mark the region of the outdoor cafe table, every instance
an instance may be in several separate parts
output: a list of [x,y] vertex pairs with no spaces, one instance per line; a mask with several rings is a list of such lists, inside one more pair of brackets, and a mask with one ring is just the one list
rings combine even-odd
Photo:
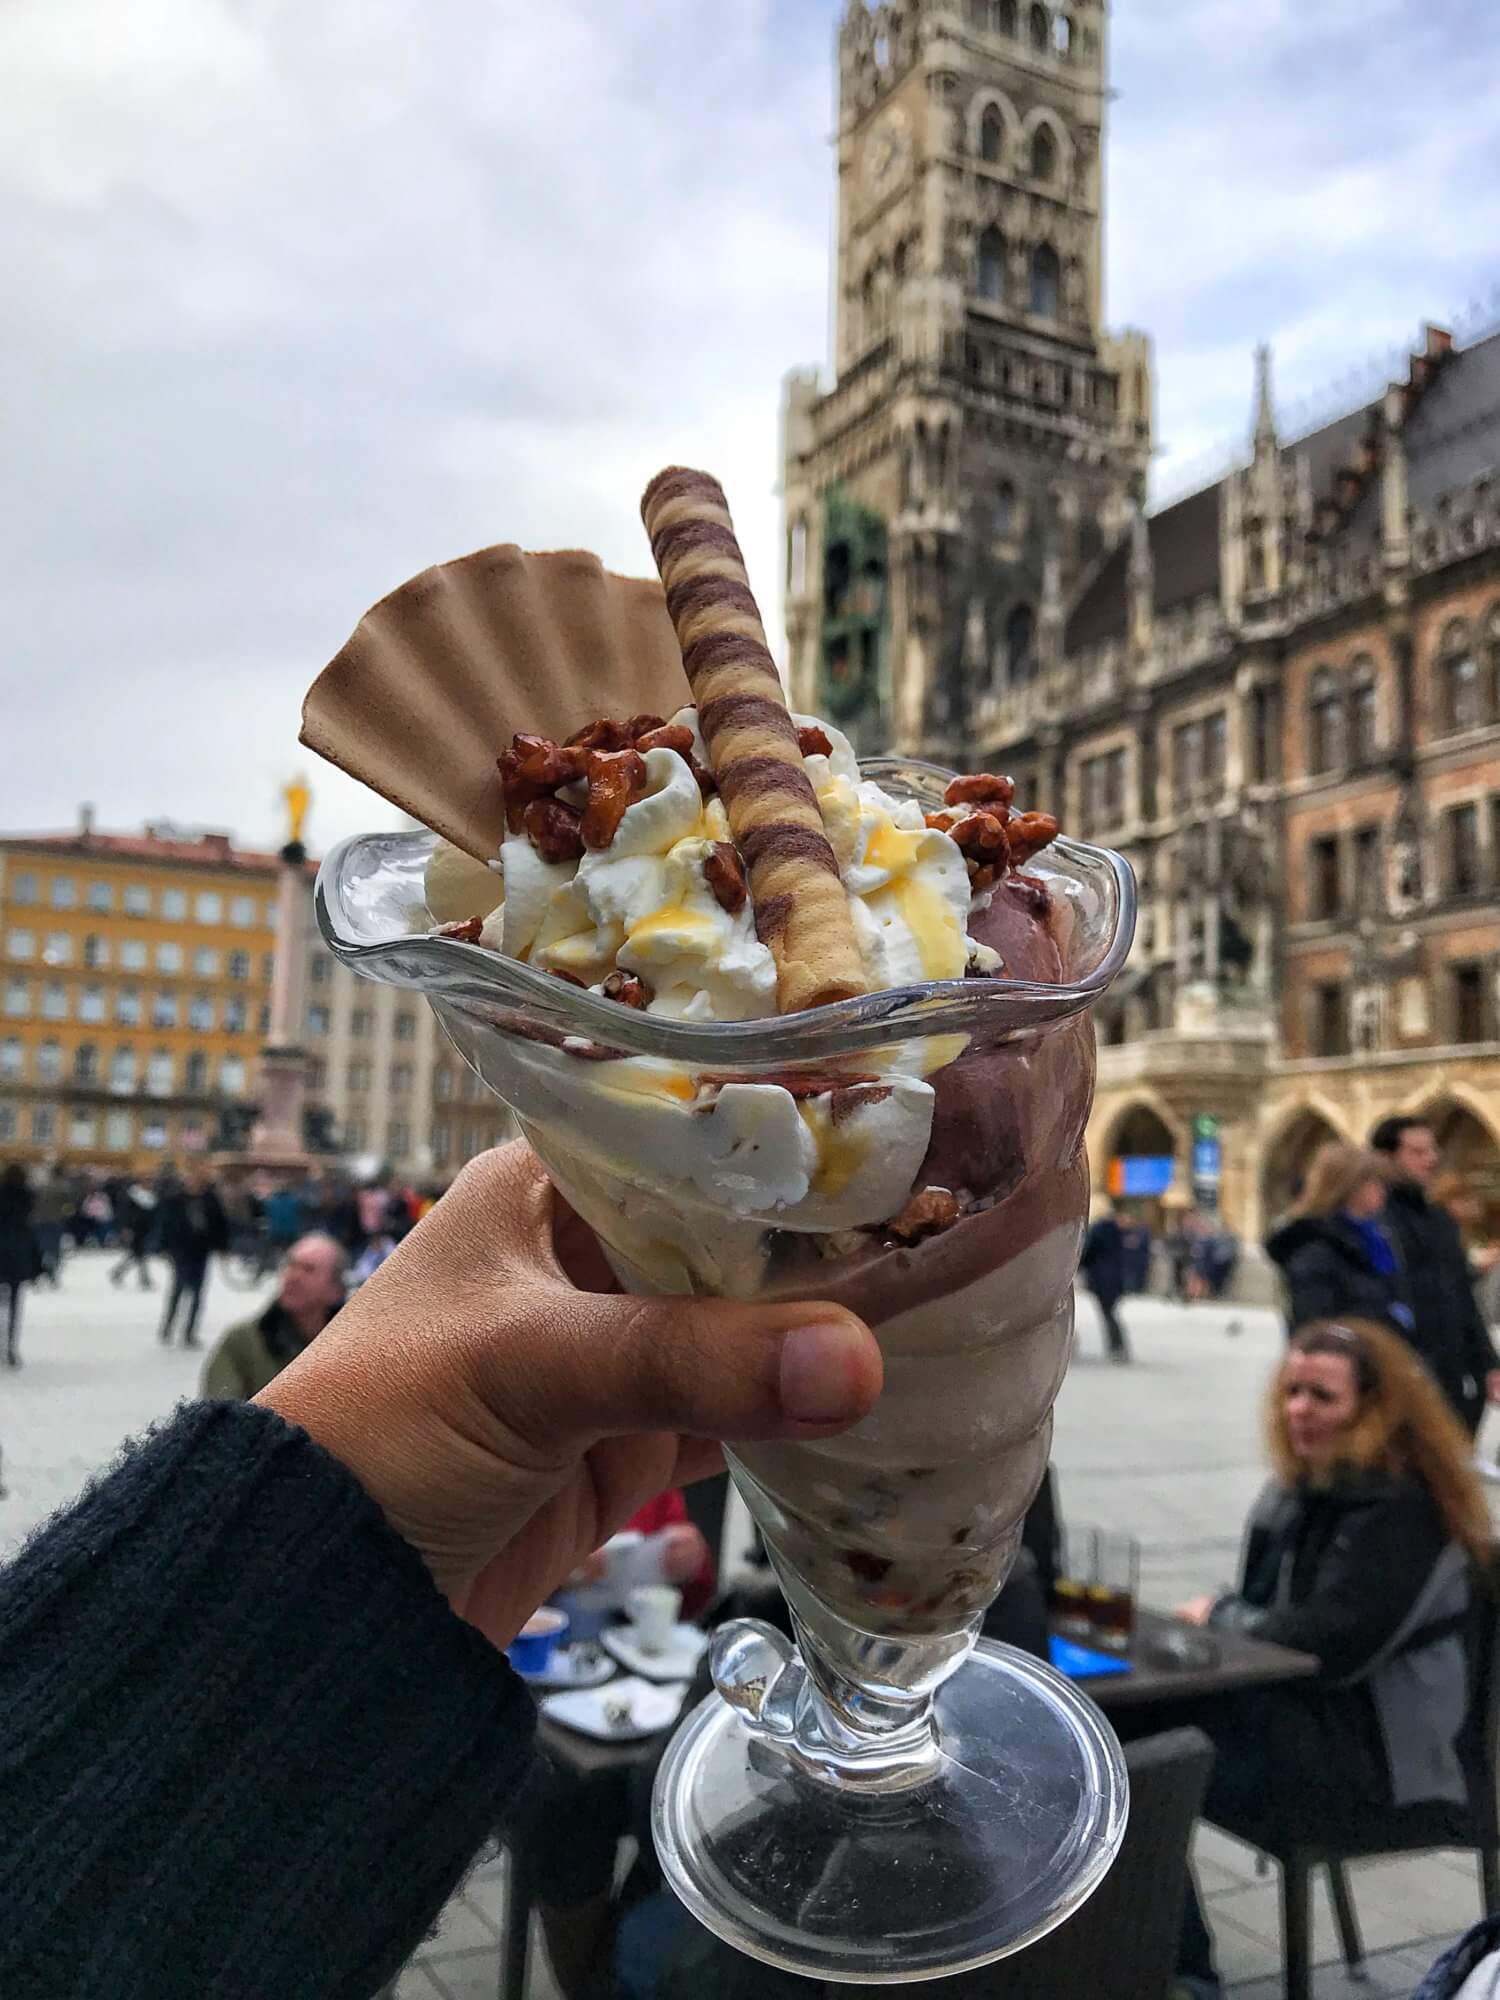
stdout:
[[[1131,1734],[1141,1734],[1137,1712],[1151,1706],[1203,1700],[1238,1690],[1294,1681],[1315,1675],[1319,1663],[1311,1656],[1234,1632],[1209,1632],[1216,1656],[1210,1665],[1179,1664],[1154,1657],[1154,1649],[1168,1634],[1185,1629],[1172,1616],[1142,1608],[1138,1610],[1128,1672],[1087,1679],[1077,1684],[1109,1716],[1130,1714]],[[544,1714],[539,1720],[538,1742],[557,1763],[579,1778],[602,1777],[655,1763],[670,1728],[642,1741],[614,1744],[594,1739],[547,1720]],[[531,1899],[519,1843],[511,1844],[499,2000],[525,2000]]]

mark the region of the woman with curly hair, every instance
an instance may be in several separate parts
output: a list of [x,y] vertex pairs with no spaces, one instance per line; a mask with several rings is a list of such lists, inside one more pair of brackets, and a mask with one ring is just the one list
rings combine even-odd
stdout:
[[[1196,1624],[1245,1632],[1317,1657],[1320,1672],[1307,1682],[1244,1694],[1193,1717],[1214,1739],[1217,1753],[1206,1816],[1268,1846],[1339,1838],[1369,1814],[1407,1806],[1464,1812],[1472,1776],[1466,1742],[1471,1680],[1467,1644],[1479,1574],[1491,1559],[1492,1531],[1484,1494],[1471,1468],[1469,1438],[1421,1361],[1396,1334],[1370,1320],[1316,1322],[1296,1334],[1274,1380],[1266,1413],[1274,1478],[1250,1516],[1239,1590],[1193,1601],[1179,1615]],[[1211,1940],[1194,1895],[1190,1894],[1179,1967],[1189,1994],[1216,1993]]]

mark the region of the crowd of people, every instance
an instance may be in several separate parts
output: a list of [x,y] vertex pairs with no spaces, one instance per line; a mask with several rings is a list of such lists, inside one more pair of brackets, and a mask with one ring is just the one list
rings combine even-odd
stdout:
[[[280,1262],[274,1297],[222,1335],[205,1360],[201,1396],[46,1529],[0,1577],[0,1699],[11,1718],[31,1864],[55,1889],[0,1930],[0,1979],[19,1991],[177,1991],[207,1963],[221,1976],[254,1950],[242,1990],[371,1992],[417,1944],[501,1808],[526,1826],[534,1885],[556,1973],[569,2000],[603,1990],[648,2000],[699,1990],[769,1997],[784,1985],[702,1933],[665,1892],[647,1839],[623,1888],[614,1868],[622,1835],[643,1832],[649,1772],[612,1803],[569,1798],[567,1778],[519,1789],[531,1714],[494,1653],[544,1598],[597,1582],[608,1536],[627,1525],[661,1542],[664,1568],[704,1614],[714,1587],[712,1549],[687,1519],[680,1486],[715,1463],[708,1437],[829,1435],[866,1411],[879,1387],[879,1354],[865,1328],[835,1307],[616,1300],[595,1243],[574,1219],[557,1224],[539,1167],[518,1147],[479,1162],[400,1258],[388,1259],[422,1202],[391,1186],[267,1190],[252,1225]],[[1152,1731],[1194,1722],[1214,1740],[1207,1815],[1261,1847],[1338,1842],[1386,1815],[1459,1839],[1485,1778],[1476,1697],[1481,1625],[1494,1620],[1492,1526],[1471,1443],[1487,1397],[1500,1400],[1500,1369],[1429,1127],[1396,1118],[1365,1148],[1327,1148],[1267,1246],[1285,1279],[1289,1341],[1267,1392],[1270,1481],[1248,1520],[1239,1583],[1178,1608],[1185,1624],[1257,1635],[1314,1657],[1315,1677],[1148,1714]],[[119,1282],[160,1254],[173,1269],[163,1334],[193,1341],[206,1264],[243,1224],[205,1173],[190,1171],[109,1212]],[[1057,1560],[1060,1497],[1050,1472],[986,1632],[1046,1656],[1048,1587]],[[1130,1215],[1097,1217],[1083,1260],[1114,1353],[1129,1355],[1114,1307],[1150,1282],[1151,1234]],[[143,1924],[129,1882],[145,1824],[171,1824],[199,1859],[198,1887]],[[1218,1994],[1212,1936],[1189,1878],[1178,1967],[1183,2000]],[[14,1169],[0,1178],[0,1274],[18,1238],[42,1273],[36,1193]],[[1425,1991],[1452,2000],[1464,1979],[1500,1976],[1500,1930],[1480,1928]],[[288,1908],[277,1887],[304,1853],[321,1894]],[[716,1608],[786,1620],[769,1573],[751,1598]],[[276,1935],[256,1939],[236,1915],[263,1897],[278,1908]],[[143,1724],[191,1700],[191,1725],[154,1739]],[[290,1660],[299,1662],[294,1742],[278,1695]],[[212,1746],[228,1739],[272,1752],[219,1767]],[[42,1699],[53,1722],[31,1744],[24,1719]],[[236,1675],[204,1672],[233,1635]],[[124,1983],[89,1984],[86,1968],[106,1964]],[[325,1922],[341,1897],[358,1920]],[[330,1753],[351,1782],[324,1782]],[[174,1476],[186,1453],[203,1477]]]

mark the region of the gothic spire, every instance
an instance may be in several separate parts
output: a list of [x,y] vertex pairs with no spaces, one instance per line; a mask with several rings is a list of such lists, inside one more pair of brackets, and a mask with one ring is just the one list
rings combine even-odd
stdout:
[[1257,345],[1255,352],[1255,369],[1256,381],[1253,444],[1257,456],[1263,451],[1277,449],[1279,442],[1275,415],[1272,379],[1272,350],[1269,343],[1263,342]]

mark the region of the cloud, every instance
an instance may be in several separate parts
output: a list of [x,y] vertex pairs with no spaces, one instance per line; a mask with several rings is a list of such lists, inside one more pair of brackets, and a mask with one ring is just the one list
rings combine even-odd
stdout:
[[[0,650],[6,694],[6,825],[64,824],[86,796],[112,826],[160,813],[272,838],[303,686],[372,599],[426,563],[497,538],[590,547],[629,570],[647,562],[633,497],[659,463],[688,457],[722,469],[767,604],[778,587],[777,406],[781,373],[826,353],[834,0],[551,0],[545,9],[416,0],[13,0],[0,14],[0,254],[9,278],[0,302]],[[1273,336],[1288,402],[1466,297],[1490,276],[1475,260],[1500,223],[1498,31],[1453,1],[1265,1],[1249,34],[1240,0],[1159,0],[1116,7],[1110,225],[1111,312],[1157,335],[1164,473],[1244,430],[1252,341]],[[319,772],[312,833],[321,843],[383,815],[354,786]]]

